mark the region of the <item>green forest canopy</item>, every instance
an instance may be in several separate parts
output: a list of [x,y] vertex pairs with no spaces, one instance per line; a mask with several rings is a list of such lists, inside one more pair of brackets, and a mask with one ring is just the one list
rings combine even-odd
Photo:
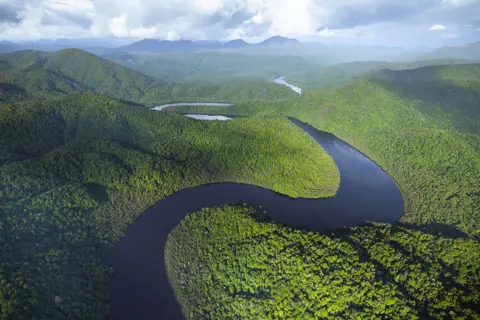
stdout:
[[219,82],[242,83],[247,81],[251,82],[256,80],[259,84],[261,80],[270,82],[276,77],[316,68],[320,67],[318,65],[310,62],[300,56],[286,55],[250,55],[234,53],[216,52],[192,52],[190,53],[160,54],[150,54],[116,53],[105,57],[128,67],[139,71],[156,78],[165,79],[176,81],[199,80]]
[[96,92],[120,100],[150,106],[158,105],[163,103],[179,101],[240,101],[260,99],[276,99],[295,98],[296,94],[287,88],[268,82],[262,82],[234,84],[214,84],[206,82],[193,81],[180,83],[175,83],[152,78],[139,72],[78,49],[66,49],[51,53],[29,50],[4,54],[0,54],[0,101],[16,101],[22,99],[46,99],[79,92]]
[[[331,92],[306,91],[299,100],[276,103],[272,102],[239,104],[229,107],[196,107],[197,112],[205,113],[250,115],[258,113],[292,116],[309,123],[319,129],[331,132],[353,145],[371,158],[391,175],[402,189],[407,206],[402,221],[422,225],[437,223],[455,227],[471,235],[480,236],[480,139],[478,131],[480,127],[480,64],[437,66],[398,71],[382,71],[370,77],[354,81],[343,87]],[[172,107],[169,111],[192,112],[192,107]]]
[[[245,302],[252,304],[250,310],[266,317],[357,315],[361,317],[410,314],[443,318],[479,317],[480,264],[479,259],[480,215],[479,64],[462,66],[436,66],[408,71],[383,71],[353,82],[333,92],[307,92],[301,97],[289,101],[240,103],[228,108],[195,108],[207,112],[263,115],[228,123],[202,122],[164,113],[156,113],[90,93],[43,101],[0,104],[0,227],[9,231],[0,234],[2,260],[0,267],[0,309],[5,319],[66,318],[105,318],[109,312],[106,285],[111,274],[105,263],[105,255],[137,215],[163,197],[182,188],[212,181],[243,181],[293,194],[292,183],[309,183],[304,177],[311,172],[310,161],[320,161],[324,188],[319,195],[332,195],[338,186],[338,173],[329,157],[307,157],[321,150],[296,127],[278,115],[294,116],[319,128],[333,133],[355,146],[383,167],[398,182],[406,201],[406,212],[399,223],[392,225],[368,225],[339,231],[333,234],[308,233],[258,221],[259,214],[256,208],[223,207],[204,211],[216,218],[210,225],[217,237],[209,239],[195,230],[199,223],[192,214],[170,237],[211,250],[195,255],[181,243],[171,242],[172,247],[182,254],[168,256],[171,279],[188,315],[192,307],[192,294],[199,294],[198,312],[237,313],[248,318]],[[234,92],[238,100],[278,97],[267,89],[253,89],[198,86],[188,92],[188,85],[153,85],[153,91],[147,90],[151,78],[74,49],[50,59],[31,52],[0,61],[2,100],[50,98],[81,91],[98,83],[97,91],[119,100],[148,105],[181,97],[196,100],[225,97]],[[284,152],[285,147],[275,134],[284,135],[292,154],[307,154],[305,165],[293,165],[288,159],[271,169],[264,166]],[[178,270],[184,260],[213,262],[199,267],[197,274]],[[245,239],[244,245],[222,241],[222,233],[236,226],[249,226],[230,233],[239,239]],[[240,146],[252,144],[253,157],[261,166],[244,160],[239,154]],[[102,80],[102,73],[83,73],[87,56],[91,64],[114,75]],[[252,283],[279,273],[284,277],[260,290]],[[204,279],[202,283],[197,276],[211,272],[226,285],[226,289]],[[236,249],[238,264],[227,263],[221,271],[215,263],[229,256]],[[212,308],[211,297],[224,299],[224,310]],[[298,182],[281,175],[290,168],[298,171]],[[230,144],[226,154],[215,139],[217,134]],[[324,308],[312,306],[310,301],[337,301]],[[249,241],[252,231],[261,236],[255,243]],[[358,306],[348,301],[349,294],[358,299]],[[286,248],[276,259],[270,252]],[[320,283],[317,291],[311,291],[310,283]],[[296,299],[306,303],[300,309]],[[134,78],[124,80],[123,72]],[[212,295],[199,292],[200,286]],[[248,253],[252,251],[257,255],[253,260]],[[263,170],[263,176],[250,175]],[[71,54],[79,61],[69,61]]]
[[170,281],[187,319],[356,319],[417,319],[421,318],[442,319],[479,319],[480,292],[479,288],[480,242],[466,238],[453,238],[430,234],[400,225],[370,224],[326,234],[285,227],[266,221],[262,210],[244,205],[228,205],[207,209],[187,216],[170,234],[166,246],[166,266]]
[[84,93],[51,100],[0,105],[0,226],[5,232],[0,233],[0,314],[3,319],[33,319],[58,318],[105,319],[109,313],[107,289],[110,272],[105,260],[108,252],[119,239],[137,216],[162,198],[182,189],[212,182],[237,182],[257,185],[295,197],[325,197],[334,195],[339,185],[339,173],[332,158],[305,133],[287,119],[280,117],[256,117],[236,119],[228,122],[207,122],[190,119],[177,115],[127,105],[96,94]]
[[[406,319],[431,318],[480,319],[480,311],[480,144],[479,127],[480,111],[480,65],[419,68],[411,71],[383,71],[367,79],[359,80],[331,93],[307,92],[298,102],[242,104],[226,108],[199,107],[196,112],[239,114],[282,114],[296,117],[317,127],[334,133],[363,151],[389,172],[403,191],[407,206],[400,223],[392,224],[368,224],[331,233],[321,233],[287,228],[262,220],[262,211],[248,206],[228,206],[204,209],[201,213],[190,214],[170,235],[166,248],[166,264],[170,281],[188,319],[206,318],[273,319],[336,319],[341,318],[358,319],[373,318]],[[171,110],[192,111],[191,107],[178,107]]]

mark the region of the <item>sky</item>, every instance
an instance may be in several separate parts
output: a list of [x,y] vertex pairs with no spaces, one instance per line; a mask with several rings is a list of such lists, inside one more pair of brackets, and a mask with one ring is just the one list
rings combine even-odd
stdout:
[[301,41],[317,41],[327,43],[350,43],[389,46],[435,46],[480,41],[480,0],[0,0],[0,39],[77,38],[123,37],[127,38],[188,39],[228,40],[241,38],[254,42],[275,35],[297,38]]

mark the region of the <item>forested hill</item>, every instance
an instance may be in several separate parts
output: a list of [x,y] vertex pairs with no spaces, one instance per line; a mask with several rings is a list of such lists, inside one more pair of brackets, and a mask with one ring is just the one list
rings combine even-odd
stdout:
[[280,55],[250,55],[234,53],[214,52],[194,52],[192,53],[160,54],[144,54],[118,53],[106,56],[105,57],[128,67],[139,71],[156,78],[162,79],[166,78],[175,81],[179,81],[191,79],[196,79],[222,82],[227,80],[231,82],[236,81],[252,81],[252,79],[262,79],[270,81],[276,77],[291,74],[295,72],[305,72],[312,69],[318,68],[318,65],[310,62],[306,59],[298,56]]
[[438,124],[443,123],[449,126],[453,126],[459,131],[475,133],[480,133],[480,64],[461,64],[463,65],[435,66],[430,66],[409,70],[384,70],[373,75],[369,78],[377,85],[381,86],[395,94],[415,102],[415,108],[428,116]]
[[367,224],[326,234],[291,229],[253,219],[255,208],[235,207],[211,208],[189,216],[171,233],[166,248],[167,271],[172,285],[188,319],[196,319],[206,314],[211,318],[258,319],[262,318],[309,319],[480,319],[480,182],[479,65],[473,65],[437,66],[404,71],[383,71],[374,76],[356,80],[332,92],[306,91],[299,100],[276,103],[234,105],[225,109],[197,108],[197,112],[251,115],[257,113],[289,115],[309,123],[322,130],[329,131],[358,148],[388,172],[401,188],[405,201],[405,213],[397,224]]
[[43,98],[83,91],[95,91],[113,97],[132,101],[139,100],[145,92],[155,87],[166,86],[165,82],[158,81],[140,73],[78,49],[68,49],[50,53],[28,50],[1,55],[2,71],[1,76],[1,83],[8,83],[12,85],[7,92],[7,96],[20,94],[26,97]]
[[[339,173],[332,158],[303,131],[285,118],[251,117],[222,122],[200,121],[176,115],[123,104],[96,94],[84,93],[50,100],[0,104],[0,230],[0,319],[107,319],[109,312],[107,289],[110,273],[105,261],[108,252],[138,215],[163,198],[179,190],[207,183],[222,182],[237,182],[257,185],[296,197],[321,197],[334,195],[340,182]],[[62,302],[53,303],[57,296]]]
[[[480,178],[480,72],[480,64],[424,67],[412,70],[383,71],[369,77],[356,80],[332,92],[306,91],[299,100],[276,103],[239,104],[224,109],[197,107],[197,112],[204,113],[252,115],[258,113],[291,115],[322,130],[329,131],[358,148],[386,170],[396,181],[402,189],[407,205],[402,221],[423,225],[430,223],[438,223],[458,228],[463,231],[480,237],[480,192],[478,182]],[[173,110],[184,112],[193,112],[190,108],[180,107]]]
[[445,59],[432,59],[407,62],[371,61],[356,61],[336,64],[320,68],[311,68],[306,71],[299,69],[293,74],[287,75],[286,80],[291,83],[306,89],[319,89],[328,90],[338,88],[346,84],[354,79],[365,77],[373,73],[384,69],[397,70],[409,70],[426,66],[453,65],[460,64],[477,63],[479,60],[453,59],[443,58]]
[[153,105],[173,101],[231,101],[257,99],[271,99],[296,97],[289,89],[272,84],[244,84],[243,86],[235,87],[218,84],[200,83],[195,82],[178,84],[168,82],[152,78],[139,72],[78,49],[66,49],[60,51],[49,53],[27,50],[0,55],[0,101],[11,101],[29,99],[44,99],[73,93],[89,91],[100,93],[119,100],[133,102],[148,105]]

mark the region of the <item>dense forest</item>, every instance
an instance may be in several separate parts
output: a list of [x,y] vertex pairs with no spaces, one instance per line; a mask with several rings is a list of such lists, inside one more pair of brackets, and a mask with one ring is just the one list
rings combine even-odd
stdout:
[[[293,101],[237,104],[230,107],[196,107],[197,112],[205,113],[250,115],[258,113],[292,116],[311,124],[319,129],[331,132],[361,150],[387,171],[396,181],[402,190],[407,206],[402,221],[419,224],[439,223],[456,227],[471,235],[480,236],[480,185],[480,139],[478,131],[480,127],[480,81],[480,64],[425,67],[412,70],[382,71],[368,78],[356,80],[341,88],[331,92],[306,91],[300,99]],[[193,112],[193,107],[172,107],[168,111]]]
[[[367,224],[330,233],[296,230],[269,222],[261,209],[238,205],[210,208],[188,216],[171,234],[165,251],[169,277],[187,318],[359,318],[480,318],[480,132],[480,65],[433,66],[411,70],[377,71],[333,91],[307,91],[300,97],[286,87],[270,84],[247,83],[237,84],[174,83],[153,78],[79,50],[66,50],[50,54],[30,50],[0,56],[0,229],[0,314],[2,319],[106,319],[109,314],[108,281],[112,274],[104,258],[138,215],[158,201],[178,190],[206,183],[228,181],[254,184],[295,197],[333,197],[339,185],[339,174],[332,159],[285,116],[292,116],[341,137],[374,160],[399,184],[406,202],[406,213],[397,224]],[[225,122],[203,122],[167,112],[156,112],[143,107],[178,101],[237,101],[232,107],[179,107],[166,110],[252,116]]]
[[304,89],[313,89],[332,90],[340,87],[355,79],[369,76],[381,70],[387,69],[394,70],[408,70],[426,66],[441,65],[464,64],[477,62],[480,60],[446,59],[435,59],[406,62],[374,61],[359,61],[340,63],[322,67],[311,68],[305,71],[297,70],[297,72],[291,74],[287,74],[286,79],[287,81]]
[[231,83],[235,82],[240,83],[255,80],[264,80],[270,81],[276,77],[320,67],[319,65],[306,60],[305,58],[297,56],[279,55],[275,56],[265,55],[249,55],[232,53],[216,52],[193,52],[191,53],[161,54],[148,54],[116,53],[104,57],[133,69],[137,70],[153,77],[175,81],[184,81],[201,80],[213,81],[217,83],[226,81]]
[[[415,319],[419,318],[454,319],[480,319],[480,184],[480,137],[478,131],[480,124],[480,65],[473,65],[428,67],[407,71],[382,71],[367,78],[358,80],[332,92],[307,92],[297,101],[278,103],[237,104],[231,107],[198,107],[197,112],[222,114],[282,114],[296,117],[320,129],[332,132],[364,152],[386,170],[399,184],[406,202],[406,213],[396,225],[373,224],[342,230],[329,234],[295,230],[260,221],[258,209],[233,207],[206,209],[201,213],[191,215],[170,235],[167,255],[169,276],[187,318],[303,318],[359,318]],[[190,107],[176,107],[169,111],[191,111]]]
[[107,286],[111,272],[105,261],[108,252],[138,215],[159,200],[181,189],[213,182],[238,182],[258,185],[294,197],[325,197],[334,195],[339,185],[339,174],[332,158],[305,133],[285,118],[259,117],[241,118],[226,122],[205,122],[124,104],[96,94],[86,93],[45,101],[0,104],[0,226],[3,231],[0,235],[0,312],[2,319],[104,319],[109,313]]
[[174,101],[236,101],[293,98],[297,96],[286,88],[264,81],[233,83],[228,84],[192,81],[177,83],[153,78],[133,70],[78,49],[66,49],[51,53],[29,50],[4,54],[0,54],[0,101],[16,101],[20,99],[46,99],[79,92],[96,92],[122,101],[151,106]]
[[284,227],[268,221],[262,210],[244,205],[227,205],[222,207],[208,209],[189,215],[170,233],[166,248],[166,266],[170,280],[187,319],[417,319],[421,318],[440,319],[478,319],[480,315],[480,292],[479,287],[480,243],[472,239],[431,234],[402,225],[368,224],[327,234]]

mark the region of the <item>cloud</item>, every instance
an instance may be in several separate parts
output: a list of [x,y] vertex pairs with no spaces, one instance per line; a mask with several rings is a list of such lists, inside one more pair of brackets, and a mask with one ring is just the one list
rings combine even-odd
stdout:
[[[189,39],[232,39],[236,38],[259,39],[274,35],[280,35],[305,39],[346,39],[359,42],[370,39],[388,44],[398,40],[413,41],[410,34],[415,34],[417,42],[434,41],[424,25],[432,25],[431,30],[444,30],[443,24],[447,25],[449,30],[466,40],[478,36],[476,29],[480,27],[480,0],[376,0],[161,0],[0,0],[0,34],[2,38],[34,37],[103,37],[107,36],[172,39],[180,38]],[[441,21],[443,25],[436,25]]]
[[434,24],[436,25],[433,25],[428,29],[434,31],[439,31],[446,30],[446,27],[442,25],[438,24]]
[[11,1],[3,1],[3,2],[0,0],[0,23],[16,23],[20,22],[19,13],[20,9],[21,11],[21,6]]

